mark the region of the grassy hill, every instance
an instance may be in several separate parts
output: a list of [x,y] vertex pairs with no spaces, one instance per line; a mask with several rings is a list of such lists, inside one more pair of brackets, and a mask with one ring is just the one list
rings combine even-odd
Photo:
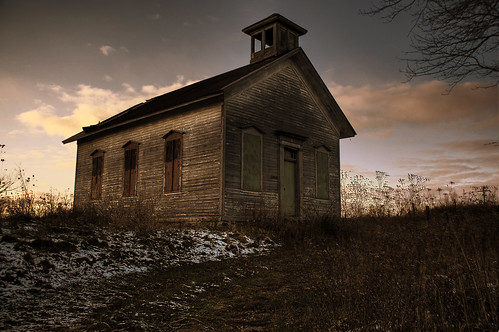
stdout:
[[[261,220],[252,225],[225,226],[209,230],[214,234],[224,234],[222,249],[237,254],[221,256],[218,260],[185,261],[172,266],[164,263],[165,255],[154,256],[146,251],[135,259],[148,258],[147,269],[61,284],[35,290],[33,294],[2,308],[0,325],[5,329],[22,330],[26,328],[89,330],[145,330],[206,331],[236,330],[255,331],[284,330],[497,330],[499,326],[498,308],[499,276],[499,207],[477,205],[447,208],[432,211],[431,218],[422,217],[362,218],[302,223],[285,223],[274,220]],[[117,246],[124,241],[109,229],[105,239],[98,231],[92,234],[94,245],[107,241],[107,251],[112,253],[110,237],[117,238],[113,252],[128,252],[124,249],[149,242],[156,251],[173,240],[157,240],[157,230],[150,230],[140,236],[130,236],[135,242],[123,247]],[[268,235],[280,244],[262,254],[238,255],[238,248],[271,245]],[[8,220],[2,220],[2,245],[12,244],[15,236],[18,243],[21,237],[5,231]],[[38,260],[34,255],[52,250],[62,252],[63,248],[53,249],[49,246],[34,249],[30,246],[31,259]],[[51,231],[40,237],[48,241],[61,242],[50,235],[58,232]],[[190,247],[196,246],[195,236],[190,240],[181,236]],[[24,234],[24,242],[32,243],[37,239]],[[29,228],[21,227],[25,221],[18,221],[16,225],[28,232]],[[124,234],[138,234],[132,230]],[[64,250],[72,250],[69,244]]]

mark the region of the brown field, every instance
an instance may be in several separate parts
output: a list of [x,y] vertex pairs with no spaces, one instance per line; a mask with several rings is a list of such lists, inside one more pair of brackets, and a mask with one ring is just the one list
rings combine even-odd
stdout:
[[[430,219],[414,217],[368,218],[295,224],[261,221],[252,227],[225,226],[258,238],[270,233],[283,244],[268,253],[173,267],[152,269],[146,272],[108,278],[89,285],[71,285],[59,291],[46,292],[58,298],[53,302],[66,307],[65,312],[70,316],[78,312],[77,318],[43,328],[52,329],[93,330],[241,331],[305,330],[497,330],[499,326],[498,308],[499,210],[497,206],[458,206],[433,211]],[[83,300],[95,304],[85,307],[73,299],[85,287],[88,295]],[[10,322],[6,325],[16,330],[23,322]]]

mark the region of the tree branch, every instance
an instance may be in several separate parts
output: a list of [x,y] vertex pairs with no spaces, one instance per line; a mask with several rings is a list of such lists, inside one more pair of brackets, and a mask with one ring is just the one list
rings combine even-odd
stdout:
[[371,10],[361,11],[361,14],[372,16],[380,15],[385,22],[391,22],[398,16],[404,12],[411,13],[414,19],[413,25],[409,32],[413,50],[405,53],[412,56],[405,58],[406,64],[405,73],[409,80],[422,76],[432,76],[447,81],[452,89],[456,84],[468,78],[493,80],[492,86],[497,86],[499,82],[499,60],[496,53],[499,48],[499,0],[380,0]]

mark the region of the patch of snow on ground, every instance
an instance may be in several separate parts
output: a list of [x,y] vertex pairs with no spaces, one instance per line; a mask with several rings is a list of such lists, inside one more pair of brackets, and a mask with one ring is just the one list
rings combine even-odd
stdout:
[[94,229],[87,231],[68,228],[54,229],[50,232],[44,231],[34,223],[14,227],[2,224],[0,236],[0,300],[2,304],[0,311],[0,329],[11,328],[16,325],[14,321],[19,319],[18,307],[23,301],[40,301],[39,305],[49,305],[42,299],[37,299],[41,293],[61,290],[74,284],[83,285],[118,275],[147,271],[152,268],[168,267],[188,263],[196,263],[264,252],[271,249],[275,244],[270,240],[257,242],[244,235],[227,232],[217,232],[196,229],[178,230],[158,230],[143,236],[130,231],[114,232],[104,229]]

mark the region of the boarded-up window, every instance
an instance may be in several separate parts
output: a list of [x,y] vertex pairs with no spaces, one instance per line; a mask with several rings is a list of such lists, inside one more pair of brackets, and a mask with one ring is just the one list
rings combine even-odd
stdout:
[[123,196],[135,196],[136,194],[137,181],[138,167],[138,143],[129,141],[123,148],[125,149],[124,168],[124,185]]
[[287,36],[288,32],[285,28],[281,26],[279,30],[279,35],[278,39],[279,43],[279,48],[282,49],[286,49],[287,45],[287,40],[288,40]]
[[182,157],[182,133],[176,132],[171,132],[164,136],[165,140],[165,170],[164,191],[165,193],[172,192],[177,192],[181,190],[181,179]]
[[91,199],[101,199],[102,195],[102,179],[103,173],[104,155],[103,151],[96,150],[91,154],[92,158],[92,168],[91,191]]
[[242,188],[246,190],[255,191],[261,191],[262,167],[262,136],[254,133],[244,132],[242,138]]
[[329,154],[324,151],[316,151],[316,182],[317,198],[324,199],[329,199]]
[[289,45],[289,49],[293,49],[297,47],[298,47],[298,36],[294,33],[290,31],[288,31]]

